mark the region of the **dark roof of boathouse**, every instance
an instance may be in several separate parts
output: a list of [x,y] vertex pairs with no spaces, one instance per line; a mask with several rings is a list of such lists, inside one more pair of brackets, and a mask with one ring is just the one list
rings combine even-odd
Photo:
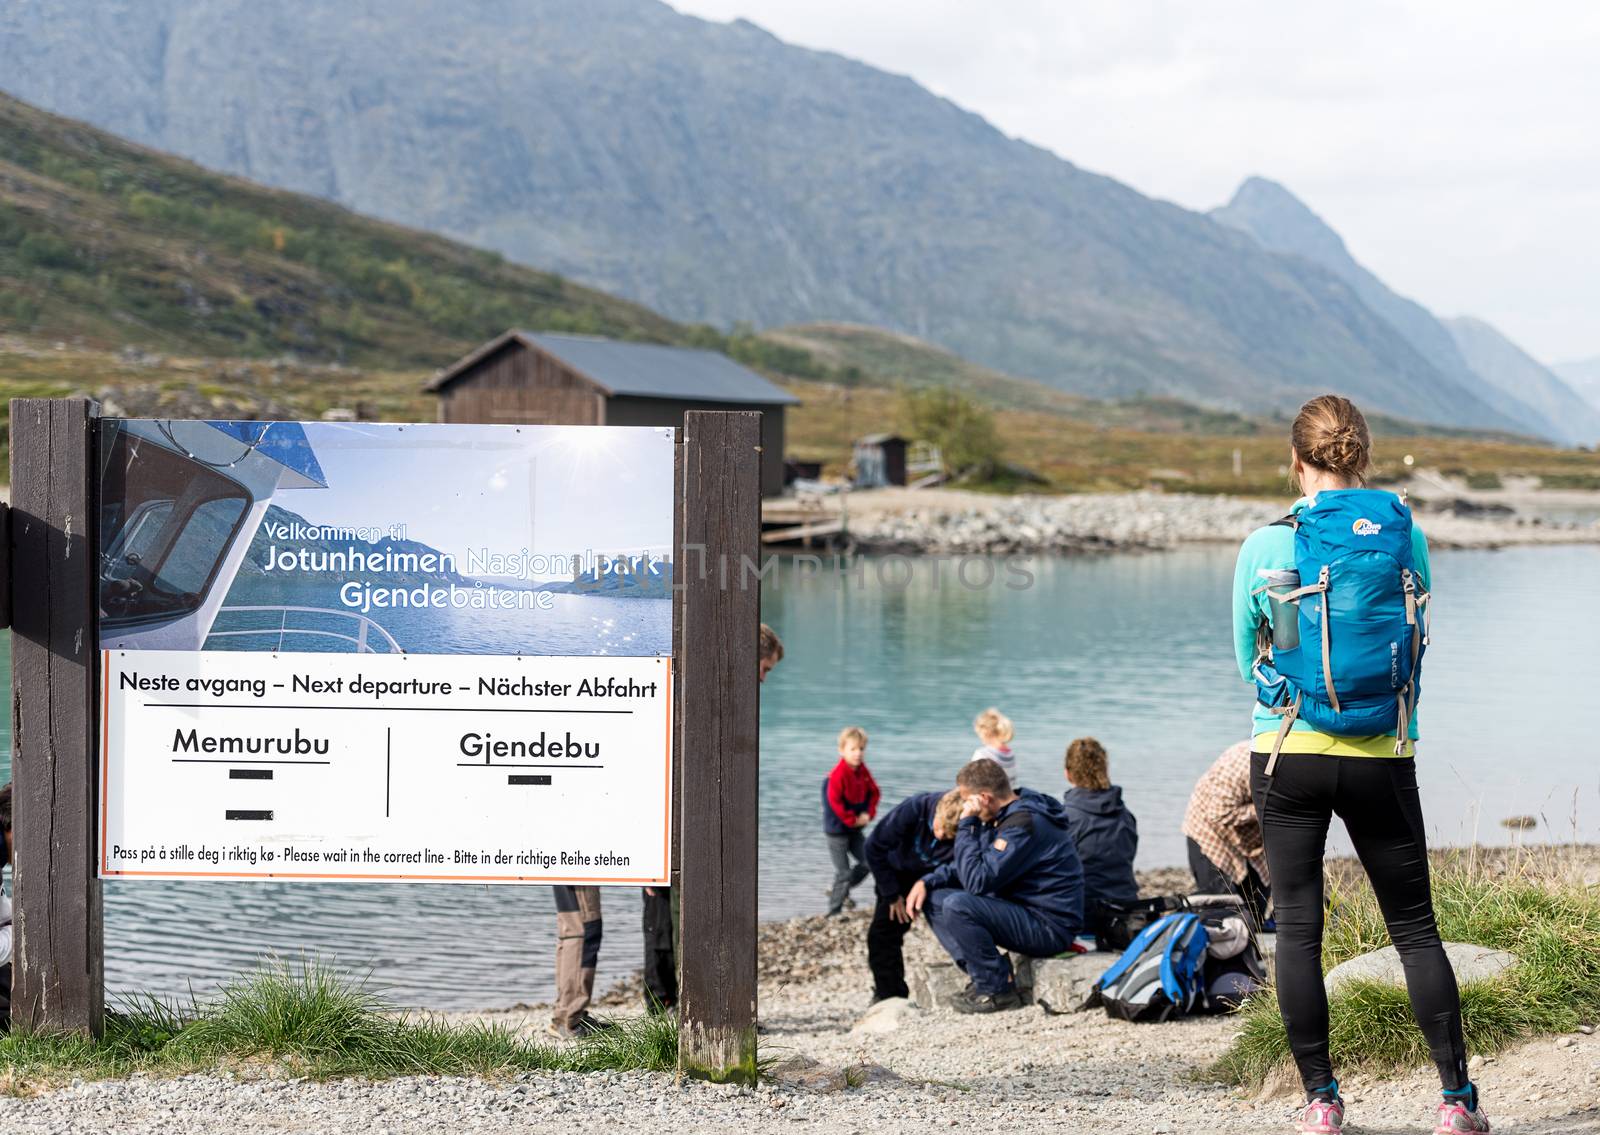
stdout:
[[436,393],[472,371],[479,364],[514,342],[549,355],[602,388],[610,396],[635,397],[759,405],[786,405],[799,403],[795,396],[719,352],[701,349],[621,341],[586,335],[514,330],[505,333],[438,373],[425,388]]

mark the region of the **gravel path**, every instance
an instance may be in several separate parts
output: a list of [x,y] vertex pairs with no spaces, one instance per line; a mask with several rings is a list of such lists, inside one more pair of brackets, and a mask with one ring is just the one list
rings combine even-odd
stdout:
[[[1098,1014],[1047,1015],[1037,1007],[981,1019],[940,1012],[912,1012],[896,1031],[875,1035],[851,1034],[869,989],[862,944],[866,918],[861,914],[837,920],[809,919],[763,929],[762,1044],[768,1058],[818,1062],[799,1073],[750,1089],[687,1083],[659,1074],[543,1074],[502,1082],[416,1078],[381,1083],[280,1081],[242,1074],[75,1084],[31,1100],[0,1098],[0,1130],[9,1135],[224,1133],[247,1135],[286,1132],[362,1135],[631,1131],[760,1133],[793,1131],[802,1123],[827,1134],[865,1131],[912,1135],[949,1127],[1027,1135],[1087,1130],[1099,1135],[1199,1132],[1217,1135],[1286,1131],[1295,1098],[1281,1092],[1254,1099],[1198,1077],[1199,1071],[1227,1042],[1232,1022],[1220,1017],[1158,1026],[1114,1022]],[[1497,1131],[1547,1135],[1600,1131],[1600,1036],[1581,1035],[1536,1041],[1476,1067]],[[1382,1081],[1354,1078],[1347,1083],[1353,1134],[1396,1135],[1430,1131],[1436,1084],[1430,1073]],[[911,960],[936,957],[937,944],[920,928],[907,941]],[[530,1031],[543,1027],[542,1012],[482,1015]],[[846,1066],[860,1087],[844,1086]]]

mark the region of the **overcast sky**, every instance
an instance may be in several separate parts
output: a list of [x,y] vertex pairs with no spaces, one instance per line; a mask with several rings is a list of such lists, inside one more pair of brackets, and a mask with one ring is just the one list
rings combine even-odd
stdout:
[[1111,0],[670,0],[678,10],[720,21],[743,16],[791,43],[834,51],[906,75],[1018,136],[1149,194],[1200,210],[1224,203],[1242,178],[1255,173],[1283,183],[1340,232],[1355,256],[1393,287],[1443,315],[1471,314],[1488,319],[1545,362],[1600,355],[1600,5],[1588,0],[1497,2],[1357,0],[1311,6],[1271,0],[1216,0],[1210,3]]

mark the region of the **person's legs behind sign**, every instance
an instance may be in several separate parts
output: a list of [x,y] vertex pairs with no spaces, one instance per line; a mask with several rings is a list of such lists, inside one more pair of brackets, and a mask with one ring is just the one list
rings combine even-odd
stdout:
[[[11,961],[13,940],[12,912],[9,898],[0,892],[0,1035],[9,1031],[12,982],[12,970]],[[12,818],[12,785],[8,783],[0,789],[0,882],[3,882],[6,866],[11,864],[13,843]],[[13,888],[15,876],[13,867]]]
[[644,998],[647,1010],[653,1012],[664,1012],[676,1007],[678,993],[672,912],[672,890],[665,885],[643,888],[642,922],[644,946],[643,970]]
[[588,1035],[605,1026],[587,1011],[592,998],[602,934],[600,888],[591,886],[554,886],[553,891],[557,912],[556,997],[550,1028],[551,1034],[564,1038]]

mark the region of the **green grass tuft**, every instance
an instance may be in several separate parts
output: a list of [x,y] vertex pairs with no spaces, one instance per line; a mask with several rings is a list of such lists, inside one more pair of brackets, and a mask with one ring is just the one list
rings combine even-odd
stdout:
[[377,1079],[408,1075],[508,1076],[534,1071],[675,1070],[677,1059],[676,1025],[662,1017],[622,1020],[602,1035],[563,1047],[526,1041],[504,1026],[486,1024],[452,1025],[428,1016],[395,1012],[365,985],[310,961],[298,965],[272,964],[234,980],[211,999],[183,1010],[152,997],[136,998],[108,1015],[103,1038],[95,1042],[77,1036],[12,1034],[0,1038],[0,1091],[21,1095],[71,1078],[100,1079],[140,1072],[163,1076],[255,1064],[317,1078],[350,1076]]
[[[1600,1017],[1600,892],[1565,878],[1549,864],[1526,860],[1507,873],[1493,872],[1466,850],[1436,859],[1433,882],[1435,908],[1443,938],[1507,951],[1517,956],[1520,963],[1492,981],[1471,983],[1462,988],[1463,1029],[1470,1052],[1491,1054],[1529,1036],[1570,1031],[1580,1023]],[[1330,1001],[1330,1049],[1336,1068],[1382,1071],[1425,1065],[1430,1059],[1403,988],[1359,981],[1345,987]],[[1289,1062],[1290,1054],[1275,995],[1270,990],[1250,1001],[1241,1013],[1239,1035],[1215,1067],[1217,1076],[1255,1087]],[[1390,944],[1374,896],[1364,881],[1330,889],[1331,915],[1324,945],[1324,969]]]

